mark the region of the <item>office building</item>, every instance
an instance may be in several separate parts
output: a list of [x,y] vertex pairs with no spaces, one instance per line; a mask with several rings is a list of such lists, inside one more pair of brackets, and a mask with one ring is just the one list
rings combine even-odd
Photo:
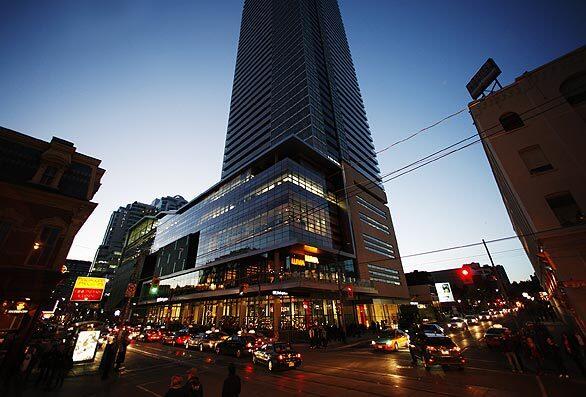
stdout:
[[586,208],[586,133],[586,47],[582,47],[520,76],[512,83],[493,93],[470,103],[469,109],[481,137],[484,149],[512,223],[541,283],[561,317],[568,322],[575,323],[585,332],[586,304],[586,221],[584,215]]
[[155,199],[151,204],[155,208],[157,212],[166,211],[174,211],[179,209],[179,208],[184,205],[188,203],[183,197],[179,195],[173,196],[167,196]]
[[374,320],[396,323],[398,304],[409,299],[386,195],[382,186],[374,148],[338,5],[335,0],[247,0],[244,4],[221,178],[219,182],[178,210],[159,218],[151,253],[157,261],[153,279],[142,281],[139,305],[149,322],[173,322],[265,328],[277,333],[305,329],[315,323],[343,326],[348,323],[371,324]]
[[115,271],[118,265],[127,234],[129,229],[144,216],[154,214],[156,211],[153,206],[135,201],[114,211],[111,215],[102,243],[97,249],[91,270],[92,275],[99,276],[111,276]]
[[[91,201],[98,189],[104,170],[99,168],[100,160],[79,153],[73,143],[54,137],[48,142],[0,127],[0,259],[0,289],[1,293],[0,318],[0,330],[4,333],[14,333],[16,337],[13,347],[0,362],[2,371],[11,365],[18,369],[18,361],[23,355],[23,349],[33,330],[32,326],[40,314],[42,305],[48,302],[52,291],[64,276],[62,271],[74,237],[98,204]],[[3,371],[0,379],[7,375]]]

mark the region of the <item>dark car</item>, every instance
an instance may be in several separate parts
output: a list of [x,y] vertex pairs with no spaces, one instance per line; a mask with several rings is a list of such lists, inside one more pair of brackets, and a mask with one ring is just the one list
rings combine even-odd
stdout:
[[296,352],[292,349],[291,345],[287,343],[277,342],[278,343],[267,344],[258,349],[253,352],[252,358],[253,364],[262,364],[267,365],[269,371],[273,371],[277,369],[298,368],[297,367],[301,366],[302,362],[301,354]]
[[145,342],[157,342],[161,341],[162,337],[162,333],[158,330],[154,329],[149,329],[141,331],[137,337],[138,340]]
[[175,343],[176,331],[173,331],[167,330],[162,332],[161,342],[164,344],[174,345]]
[[460,349],[449,337],[438,334],[419,334],[411,338],[409,348],[412,358],[415,364],[420,359],[423,363],[425,368],[428,370],[434,365],[440,365],[444,367],[453,366],[463,369],[465,362]]
[[217,354],[224,354],[233,355],[238,358],[246,354],[251,354],[255,346],[256,338],[252,336],[247,335],[245,336],[232,336],[216,344],[215,350]]
[[484,341],[489,348],[498,348],[502,347],[507,340],[511,337],[511,333],[508,328],[496,325],[486,330],[484,337]]

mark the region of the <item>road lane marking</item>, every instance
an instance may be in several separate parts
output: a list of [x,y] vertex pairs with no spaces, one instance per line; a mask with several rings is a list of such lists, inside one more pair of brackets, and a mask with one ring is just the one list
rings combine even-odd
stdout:
[[536,380],[540,390],[541,394],[542,397],[548,397],[548,395],[544,386],[539,376],[537,375],[535,375]]
[[163,397],[162,395],[155,392],[146,388],[141,386],[142,385],[137,385],[136,387],[148,393],[157,397]]

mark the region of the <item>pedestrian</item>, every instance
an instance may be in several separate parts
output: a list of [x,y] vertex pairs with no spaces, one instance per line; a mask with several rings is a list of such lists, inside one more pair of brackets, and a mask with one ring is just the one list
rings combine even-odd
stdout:
[[56,384],[55,386],[59,388],[62,387],[65,378],[73,366],[72,353],[71,349],[66,349],[62,352],[56,379]]
[[185,397],[185,391],[182,384],[183,380],[181,376],[177,375],[173,375],[171,378],[171,382],[170,387],[164,396],[165,397]]
[[562,348],[567,355],[575,362],[580,371],[583,376],[586,375],[586,372],[582,360],[582,358],[579,353],[577,344],[569,334],[564,332],[562,335]]
[[327,348],[328,344],[328,340],[327,333],[326,329],[324,327],[320,327],[320,335],[321,343],[324,348]]
[[516,355],[514,351],[515,348],[513,339],[515,337],[508,332],[504,335],[505,339],[503,345],[503,351],[508,362],[512,372],[523,372],[521,366],[518,361]]
[[236,368],[232,362],[228,367],[228,377],[224,380],[222,392],[222,397],[238,397],[241,391],[241,382],[240,378],[236,374]]
[[546,353],[546,357],[553,362],[554,366],[555,366],[555,370],[560,378],[564,377],[568,378],[569,376],[567,372],[566,368],[563,362],[563,358],[561,356],[557,345],[552,338],[548,336],[545,341],[544,349]]
[[117,371],[119,371],[122,364],[124,363],[125,359],[125,355],[127,350],[128,342],[127,336],[128,335],[124,334],[121,341],[120,347],[116,356],[116,358],[114,368]]
[[188,397],[203,397],[203,386],[200,381],[199,377],[197,375],[197,368],[193,368],[187,371],[187,378],[186,382],[184,386],[185,396]]
[[313,326],[309,328],[308,334],[309,332],[310,348],[312,348],[312,349],[316,347],[316,340],[315,335],[316,331],[314,327]]
[[51,351],[48,346],[40,353],[39,352],[40,356],[38,366],[38,373],[37,378],[35,383],[35,387],[38,387],[44,384],[46,381],[48,374]]
[[536,371],[538,374],[541,373],[543,362],[543,357],[540,352],[532,337],[528,336],[526,339],[526,347],[530,361],[534,362],[536,365]]
[[100,364],[101,379],[104,380],[108,378],[114,362],[116,357],[116,355],[118,348],[117,342],[114,338],[108,341],[108,342],[105,348]]

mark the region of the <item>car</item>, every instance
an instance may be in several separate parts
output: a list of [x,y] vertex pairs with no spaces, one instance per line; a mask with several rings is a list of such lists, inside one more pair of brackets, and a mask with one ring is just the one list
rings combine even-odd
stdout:
[[260,364],[267,365],[269,371],[274,371],[278,369],[282,369],[297,368],[302,365],[302,359],[301,354],[294,351],[289,343],[281,342],[272,343],[264,345],[259,349],[253,351],[252,356],[253,364]]
[[478,317],[475,315],[466,315],[464,318],[465,321],[468,326],[473,325],[477,325],[479,322]]
[[218,331],[208,331],[204,337],[199,341],[198,347],[200,351],[211,350],[215,350],[217,344],[222,341],[228,338],[230,336],[224,332]]
[[444,331],[442,327],[435,323],[430,323],[426,324],[422,324],[419,328],[422,333],[440,334],[444,335]]
[[421,360],[426,370],[430,370],[433,365],[440,365],[443,367],[454,366],[462,370],[466,361],[462,355],[462,351],[448,336],[436,334],[421,334],[421,333],[410,339],[409,349],[413,362],[416,363]]
[[377,339],[371,341],[371,345],[375,351],[397,351],[400,347],[407,348],[409,344],[409,336],[404,332],[400,330],[389,330],[381,333]]
[[176,331],[166,330],[167,331],[163,331],[162,334],[161,340],[162,344],[174,345],[175,343]]
[[215,350],[218,355],[222,354],[226,354],[233,355],[238,358],[246,354],[251,354],[253,351],[255,345],[256,339],[255,337],[248,335],[240,336],[236,335],[228,338],[216,344]]
[[453,317],[448,324],[448,327],[452,330],[465,330],[469,327],[468,326],[466,322],[463,318],[457,317]]
[[177,331],[175,334],[175,340],[173,344],[175,345],[185,346],[186,342],[189,338],[190,337],[189,330],[187,329],[182,329],[184,330]]
[[484,337],[484,340],[488,348],[497,348],[502,347],[505,342],[512,336],[511,332],[509,329],[498,324],[496,324],[486,330]]
[[490,321],[491,319],[491,314],[487,311],[482,311],[478,316],[479,321]]
[[138,340],[145,342],[157,342],[161,341],[162,337],[162,333],[158,330],[154,329],[147,329],[142,331],[141,331],[137,337]]
[[200,349],[200,344],[203,340],[206,334],[205,332],[200,332],[198,333],[190,333],[189,337],[185,340],[184,344],[186,349],[189,349],[193,347]]

